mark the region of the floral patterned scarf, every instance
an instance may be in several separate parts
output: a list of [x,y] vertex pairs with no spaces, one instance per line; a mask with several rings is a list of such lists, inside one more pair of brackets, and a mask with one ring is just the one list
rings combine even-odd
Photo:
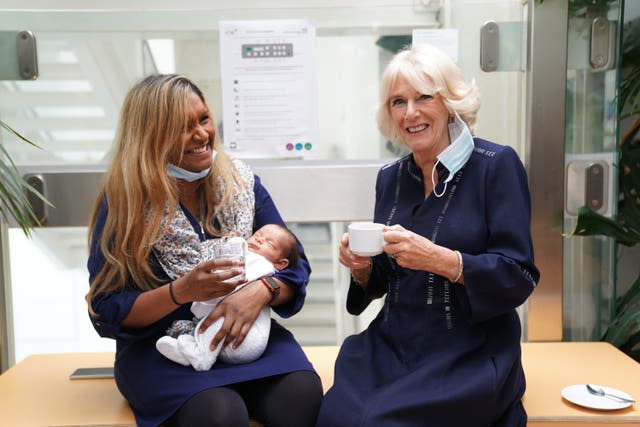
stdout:
[[[166,209],[161,226],[164,231],[163,236],[154,244],[153,251],[164,270],[170,278],[175,279],[187,273],[197,265],[206,260],[210,259],[211,245],[204,244],[179,204],[171,215]],[[255,213],[254,174],[250,167],[238,159],[233,161],[239,176],[242,185],[234,184],[233,195],[230,203],[219,210],[215,217],[223,234],[249,238],[253,232],[254,217]],[[221,180],[218,180],[216,190],[219,195],[224,194],[225,188]]]

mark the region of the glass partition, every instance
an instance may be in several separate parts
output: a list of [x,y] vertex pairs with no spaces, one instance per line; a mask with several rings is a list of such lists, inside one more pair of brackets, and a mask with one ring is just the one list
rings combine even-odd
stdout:
[[[621,28],[621,4],[617,1],[600,1],[583,8],[576,2],[569,2],[567,84],[567,105],[565,159],[565,175],[567,196],[565,202],[565,233],[571,233],[575,227],[577,208],[585,205],[604,216],[613,217],[617,212],[617,120],[618,46]],[[564,339],[571,341],[600,340],[611,319],[615,295],[615,241],[602,236],[569,238],[565,241],[564,250],[563,313]]]
[[359,7],[230,10],[200,11],[147,11],[140,15],[134,12],[54,12],[11,12],[0,15],[0,29],[29,28],[37,37],[40,77],[33,81],[5,81],[0,83],[1,117],[39,144],[44,150],[29,149],[7,135],[3,135],[4,143],[18,164],[103,163],[108,154],[123,96],[131,85],[141,77],[153,72],[177,72],[189,76],[203,89],[220,124],[222,117],[218,22],[223,20],[278,19],[303,18],[312,20],[316,27],[316,37],[319,137],[320,159],[374,158],[392,156],[381,142],[373,120],[377,97],[377,84],[380,67],[392,52],[378,41],[383,37],[400,35],[403,40],[410,40],[412,28],[433,28],[438,26],[437,9],[429,8],[419,11],[410,6],[357,8]]
[[[374,120],[380,72],[397,49],[410,42],[413,29],[459,28],[459,64],[468,78],[473,78],[480,87],[482,106],[479,116],[479,136],[514,147],[524,157],[523,119],[524,115],[524,70],[516,66],[524,61],[510,59],[509,71],[483,72],[479,64],[479,30],[486,20],[497,20],[520,36],[517,42],[525,46],[526,7],[520,2],[507,0],[457,2],[337,1],[311,2],[292,7],[275,2],[269,6],[242,3],[234,8],[224,1],[200,10],[100,10],[56,10],[10,11],[0,13],[0,30],[30,29],[37,37],[40,77],[34,81],[0,81],[0,117],[40,145],[41,149],[27,146],[3,131],[0,140],[21,168],[59,168],[87,166],[94,171],[107,163],[122,98],[130,86],[141,77],[153,72],[177,72],[189,76],[204,90],[218,124],[222,118],[221,87],[218,24],[221,20],[308,19],[316,26],[316,50],[319,138],[319,154],[313,161],[341,162],[343,169],[368,158],[383,161],[404,153],[379,136]],[[26,240],[19,230],[3,225],[2,231],[9,241],[6,256],[11,271],[5,271],[11,364],[34,352],[57,351],[91,351],[113,346],[112,341],[99,339],[87,321],[84,297],[87,288],[86,257],[86,224],[70,227],[53,227],[36,230],[32,239]],[[357,320],[346,314],[344,303],[348,273],[337,263],[337,243],[348,221],[364,219],[347,217],[318,222],[312,213],[301,208],[307,216],[291,225],[307,249],[314,271],[307,304],[301,314],[285,321],[303,344],[339,344],[345,336],[361,329],[375,313],[377,306]],[[71,203],[84,209],[93,204],[93,193],[84,199],[79,196]],[[313,194],[344,206],[353,200],[332,200],[331,192]],[[56,319],[56,322],[28,321],[36,312],[41,319]]]

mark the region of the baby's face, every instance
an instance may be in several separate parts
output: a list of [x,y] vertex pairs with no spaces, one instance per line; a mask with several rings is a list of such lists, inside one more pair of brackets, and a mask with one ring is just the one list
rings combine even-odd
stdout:
[[263,256],[271,262],[276,262],[284,257],[283,255],[286,243],[286,235],[284,231],[275,226],[266,225],[254,233],[247,241],[247,245],[248,249]]

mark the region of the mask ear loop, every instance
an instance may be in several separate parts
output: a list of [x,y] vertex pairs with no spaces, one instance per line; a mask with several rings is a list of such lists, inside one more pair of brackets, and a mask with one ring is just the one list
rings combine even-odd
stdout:
[[[433,188],[433,193],[436,197],[440,198],[441,197],[445,194],[447,187],[447,181],[445,181],[443,190],[439,195],[436,191],[435,176],[436,165],[440,162],[439,158],[434,165],[432,170],[431,177],[432,184]],[[451,113],[450,111],[448,119],[448,124],[454,123],[455,121],[456,114],[455,112]]]
[[433,185],[433,190],[432,190],[434,195],[439,198],[443,196],[445,194],[447,186],[447,182],[445,181],[443,190],[439,195],[436,191],[435,176],[435,172],[437,164],[440,163],[439,158],[434,165],[432,169],[431,177],[432,187]]

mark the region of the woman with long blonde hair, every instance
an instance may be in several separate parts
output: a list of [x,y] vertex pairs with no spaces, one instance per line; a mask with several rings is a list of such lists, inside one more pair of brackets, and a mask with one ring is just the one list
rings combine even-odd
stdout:
[[[268,223],[285,225],[270,196],[248,165],[225,154],[203,94],[193,82],[181,75],[154,75],[145,78],[132,87],[124,101],[115,141],[114,154],[90,221],[89,291],[87,298],[91,321],[98,334],[116,340],[115,379],[120,390],[131,406],[139,426],[246,426],[250,416],[272,426],[314,425],[322,392],[320,381],[299,345],[288,331],[273,320],[268,345],[262,357],[245,365],[216,364],[210,371],[200,372],[170,361],[156,350],[155,343],[176,320],[193,318],[189,307],[193,301],[203,301],[229,294],[239,284],[229,280],[242,272],[243,265],[236,260],[218,259],[203,262],[186,274],[172,281],[161,267],[157,254],[171,252],[164,234],[169,230],[178,230],[184,237],[202,240],[238,235],[247,238],[257,229]],[[219,343],[239,347],[263,307],[270,305],[282,318],[294,315],[303,306],[310,268],[300,244],[300,259],[296,266],[278,271],[270,287],[259,281],[253,282],[224,299],[202,324],[202,331],[218,319],[224,318],[222,327],[210,343],[214,349]],[[287,401],[287,411],[280,408]]]

